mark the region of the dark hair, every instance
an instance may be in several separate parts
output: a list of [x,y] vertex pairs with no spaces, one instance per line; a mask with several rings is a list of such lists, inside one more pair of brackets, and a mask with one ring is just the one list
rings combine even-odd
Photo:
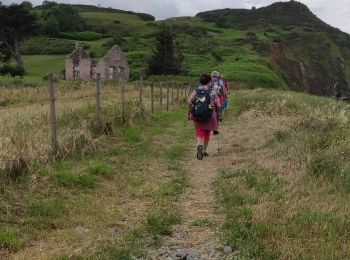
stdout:
[[201,76],[199,81],[201,85],[206,85],[212,80],[210,75],[206,74],[205,74],[201,75]]

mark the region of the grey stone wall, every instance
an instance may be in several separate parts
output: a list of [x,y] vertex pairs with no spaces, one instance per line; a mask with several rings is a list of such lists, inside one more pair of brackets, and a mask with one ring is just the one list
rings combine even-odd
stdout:
[[127,58],[125,54],[122,51],[120,47],[116,45],[111,48],[104,57],[100,59],[96,65],[93,65],[91,60],[89,57],[87,52],[83,50],[82,46],[76,45],[75,49],[66,59],[66,80],[71,80],[78,79],[86,81],[96,79],[96,74],[99,73],[101,74],[101,79],[109,80],[118,79],[129,80],[129,68]]

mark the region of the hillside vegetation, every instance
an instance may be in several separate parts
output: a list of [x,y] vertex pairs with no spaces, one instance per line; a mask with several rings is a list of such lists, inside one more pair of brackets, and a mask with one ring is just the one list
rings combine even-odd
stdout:
[[[35,37],[24,42],[22,48],[22,52],[27,55],[57,55],[68,54],[74,47],[74,41],[81,41],[89,51],[92,58],[98,58],[104,55],[113,44],[119,44],[127,54],[129,61],[132,80],[148,74],[148,63],[155,46],[155,35],[160,30],[162,22],[169,25],[176,34],[176,39],[184,56],[183,75],[196,78],[199,74],[216,69],[222,71],[227,79],[242,82],[252,87],[257,86],[273,88],[286,88],[321,95],[330,95],[345,99],[348,95],[348,84],[350,77],[350,48],[349,44],[350,36],[328,25],[319,19],[304,5],[295,1],[291,1],[251,10],[239,10],[231,9],[217,10],[200,13],[195,17],[174,18],[163,21],[154,21],[148,15],[89,6],[75,6],[85,23],[86,31],[63,33],[54,38],[45,36]],[[31,73],[29,67],[28,78],[40,81],[47,72],[44,64]],[[53,71],[58,74],[64,69],[64,59],[62,55],[61,68]],[[6,83],[12,80],[1,78]],[[40,7],[33,12],[41,12]]]

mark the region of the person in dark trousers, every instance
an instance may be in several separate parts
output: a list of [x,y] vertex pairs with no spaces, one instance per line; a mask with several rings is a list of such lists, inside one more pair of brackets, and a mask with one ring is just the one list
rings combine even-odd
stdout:
[[200,78],[199,82],[200,84],[198,88],[191,93],[188,103],[189,105],[189,111],[188,113],[189,119],[194,121],[195,130],[195,134],[197,141],[197,159],[202,160],[204,156],[208,156],[207,148],[209,143],[211,131],[215,134],[219,134],[218,118],[218,114],[220,111],[221,104],[217,92],[212,87],[212,82],[211,76],[207,74],[203,74]]

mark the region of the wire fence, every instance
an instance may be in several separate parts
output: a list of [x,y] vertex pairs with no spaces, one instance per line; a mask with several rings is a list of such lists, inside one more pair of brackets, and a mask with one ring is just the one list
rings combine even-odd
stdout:
[[[80,108],[87,105],[95,107],[94,117],[96,132],[100,135],[104,135],[103,127],[105,120],[102,110],[107,106],[113,105],[119,108],[119,112],[121,115],[121,124],[128,122],[128,103],[134,102],[143,109],[144,112],[151,114],[160,111],[169,111],[172,107],[185,105],[190,93],[194,86],[192,82],[160,82],[145,80],[141,76],[139,81],[128,83],[121,79],[107,82],[101,80],[98,74],[95,82],[87,84],[88,88],[81,88],[74,86],[70,90],[66,85],[62,86],[55,82],[51,74],[48,77],[48,87],[46,90],[46,97],[43,89],[39,90],[34,90],[40,97],[37,101],[26,104],[12,105],[0,107],[0,111],[9,111],[7,118],[0,120],[2,124],[9,122],[9,117],[14,122],[16,117],[24,116],[28,113],[27,121],[30,121],[29,111],[43,114],[45,118],[37,124],[46,125],[46,129],[39,129],[42,131],[48,131],[46,136],[50,139],[50,156],[55,156],[59,154],[59,137],[60,127],[64,127],[64,120],[75,120],[69,118],[61,119],[60,114],[73,112],[73,108]],[[35,126],[32,125],[27,131],[36,131]],[[25,91],[19,91],[18,95],[26,95]],[[79,90],[73,94],[75,88]],[[0,137],[0,139],[7,136]]]

